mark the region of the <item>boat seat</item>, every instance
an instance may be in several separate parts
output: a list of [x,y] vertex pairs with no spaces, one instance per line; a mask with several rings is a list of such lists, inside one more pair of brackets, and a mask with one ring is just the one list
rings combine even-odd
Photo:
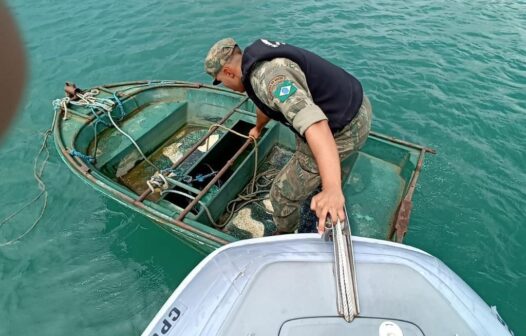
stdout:
[[[145,155],[147,155],[153,151],[186,122],[187,102],[159,102],[154,104],[146,106],[141,113],[136,114],[133,118],[128,118],[121,122],[118,122],[119,128],[135,140]],[[132,142],[119,132],[116,128],[112,127],[105,130],[99,137],[97,155],[97,168],[102,169],[113,174],[117,172],[118,168],[122,161],[130,161],[132,165],[131,169],[138,159],[142,159]]]

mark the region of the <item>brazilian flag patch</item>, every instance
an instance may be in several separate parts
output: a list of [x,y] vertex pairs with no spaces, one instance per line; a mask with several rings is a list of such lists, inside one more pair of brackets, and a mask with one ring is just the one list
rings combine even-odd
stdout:
[[297,89],[293,82],[289,80],[285,80],[277,86],[273,93],[276,98],[278,98],[281,103],[285,102],[285,101],[297,91]]

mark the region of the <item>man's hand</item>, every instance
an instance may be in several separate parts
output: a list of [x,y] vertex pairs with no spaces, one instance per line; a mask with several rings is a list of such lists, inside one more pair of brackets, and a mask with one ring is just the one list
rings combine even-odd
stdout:
[[265,126],[270,120],[270,118],[265,115],[258,107],[256,110],[256,123],[255,127],[250,130],[248,136],[255,138],[253,139],[257,139],[261,136],[261,132]]
[[343,193],[341,189],[333,189],[335,190],[326,189],[314,196],[312,199],[310,207],[312,211],[314,211],[319,220],[318,225],[318,231],[321,235],[325,230],[325,225],[328,214],[331,218],[332,222],[335,224],[338,219],[341,220],[345,219],[344,206],[345,201]]
[[254,127],[250,130],[248,135],[251,137],[255,138],[253,139],[258,139],[261,134],[261,130],[256,126],[257,127]]

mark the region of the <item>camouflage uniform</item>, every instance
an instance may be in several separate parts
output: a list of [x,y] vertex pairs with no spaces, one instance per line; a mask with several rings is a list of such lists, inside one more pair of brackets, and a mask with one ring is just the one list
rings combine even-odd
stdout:
[[[256,65],[251,74],[250,80],[256,96],[265,104],[273,110],[282,112],[287,120],[297,132],[303,136],[306,129],[315,123],[327,119],[326,115],[313,101],[307,83],[305,75],[297,63],[285,58],[276,58]],[[291,159],[274,180],[270,193],[270,198],[274,211],[273,216],[279,233],[293,233],[299,227],[301,203],[320,185],[321,180],[316,162],[308,145],[301,137],[296,136],[296,151]],[[371,127],[372,109],[368,99],[365,95],[358,113],[350,123],[334,135],[341,161],[359,150],[365,143]],[[205,71],[214,78],[226,62],[237,44],[232,38],[227,38],[217,42],[210,50],[205,60]],[[213,84],[219,84],[216,79]]]
[[[253,71],[250,79],[255,93],[260,100],[272,109],[282,112],[290,124],[303,136],[308,127],[319,121],[328,119],[324,113],[313,101],[309,91],[305,75],[298,65],[289,59],[277,58],[270,61],[263,62],[257,65]],[[301,203],[320,185],[321,180],[315,159],[307,143],[296,135],[296,151],[291,159],[274,180],[270,193],[270,199],[274,210],[273,217],[279,232],[284,233],[290,233],[295,231],[299,226]],[[363,102],[358,113],[348,125],[334,135],[341,161],[363,147],[370,130],[372,114],[372,109],[368,98],[364,96]],[[286,85],[286,91],[280,89]]]

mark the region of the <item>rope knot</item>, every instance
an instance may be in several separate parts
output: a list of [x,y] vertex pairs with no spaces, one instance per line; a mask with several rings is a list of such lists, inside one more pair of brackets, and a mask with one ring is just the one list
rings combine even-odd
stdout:
[[166,178],[161,172],[157,171],[150,179],[150,180],[146,182],[149,188],[152,193],[158,192],[161,193],[161,192],[170,188],[170,186]]

